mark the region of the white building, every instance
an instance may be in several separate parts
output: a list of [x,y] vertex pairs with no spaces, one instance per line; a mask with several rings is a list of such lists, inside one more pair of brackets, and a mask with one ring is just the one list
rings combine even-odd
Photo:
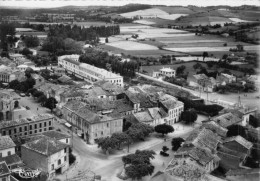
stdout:
[[162,76],[171,77],[175,77],[176,75],[176,73],[174,69],[168,68],[162,68],[161,70],[160,68],[160,73]]
[[9,156],[15,154],[15,146],[16,146],[13,141],[9,136],[0,136],[0,158]]
[[80,57],[76,55],[71,55],[67,56],[62,56],[58,58],[58,65],[62,67],[68,71],[69,73],[76,74],[74,75],[84,79],[85,80],[90,80],[91,82],[95,82],[101,80],[105,80],[118,85],[122,87],[124,86],[123,82],[123,78],[121,75],[110,72],[104,69],[99,68],[85,63],[80,63],[78,59]]

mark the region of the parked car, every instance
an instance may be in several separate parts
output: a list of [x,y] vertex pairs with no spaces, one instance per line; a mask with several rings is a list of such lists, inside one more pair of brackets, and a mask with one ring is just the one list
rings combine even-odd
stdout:
[[28,110],[30,110],[30,107],[26,106],[25,108]]

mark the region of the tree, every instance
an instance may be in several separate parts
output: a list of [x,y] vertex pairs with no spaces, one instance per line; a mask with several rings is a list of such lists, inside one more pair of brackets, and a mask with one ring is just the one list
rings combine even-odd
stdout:
[[194,123],[197,119],[197,115],[196,111],[191,109],[192,110],[188,110],[181,113],[181,120],[182,120],[187,124]]
[[173,138],[171,142],[172,146],[172,150],[175,151],[179,150],[178,149],[185,140],[183,138],[179,137],[175,138]]
[[228,57],[227,53],[226,55],[225,53],[222,57],[223,60],[226,60]]
[[10,82],[9,83],[9,88],[16,90],[14,91],[19,90],[20,86],[20,82],[16,79]]
[[45,107],[49,108],[51,111],[52,113],[53,109],[57,108],[56,107],[57,102],[58,103],[56,99],[53,97],[51,97],[47,99],[45,105]]
[[152,150],[145,150],[141,151],[139,150],[135,150],[137,151],[133,154],[131,154],[122,157],[122,161],[123,161],[126,174],[126,175],[132,179],[140,179],[145,176],[150,175],[152,174],[154,170],[154,166],[150,163],[150,159],[154,159],[155,152]]
[[129,135],[132,140],[143,140],[146,138],[144,137],[150,136],[148,135],[154,131],[154,130],[152,126],[142,123],[134,123],[136,124],[132,124],[126,133]]
[[246,130],[243,126],[239,125],[232,125],[228,127],[227,126],[228,131],[227,133],[227,137],[230,137],[240,135],[242,137],[246,138],[247,134],[246,136]]
[[164,136],[166,134],[174,132],[174,130],[173,126],[166,124],[162,124],[155,126],[154,130],[156,131],[154,132],[160,133]]
[[207,58],[209,56],[208,52],[203,52],[202,57],[203,55],[203,62],[206,56]]
[[193,67],[195,70],[201,68],[203,66],[201,64],[197,62],[197,63],[193,65]]
[[186,69],[186,66],[182,65],[182,66],[177,67],[176,72],[177,75],[183,74],[185,69]]
[[25,42],[26,47],[30,48],[31,47],[35,47],[39,46],[39,42],[40,42],[38,37],[36,36],[25,36],[23,42],[24,40],[24,44]]
[[252,115],[250,115],[249,118],[249,125],[253,126],[255,128],[260,127],[260,120],[255,117]]
[[119,133],[113,133],[111,137],[113,139],[117,140],[117,145],[119,150],[120,148],[122,143],[124,143],[128,142],[129,143],[131,139],[126,133],[122,132],[117,132]]
[[44,105],[47,100],[47,98],[43,93],[42,95],[38,97],[38,102],[42,104],[40,105]]
[[112,149],[113,149],[117,148],[118,144],[118,140],[114,137],[115,138],[107,137],[101,137],[103,138],[99,138],[94,141],[98,144],[98,148],[99,147],[106,152]]
[[34,53],[27,48],[23,48],[23,51],[22,49],[21,54],[26,56],[31,55]]
[[165,156],[170,156],[168,155],[170,154],[166,153],[169,149],[167,146],[163,146],[162,149],[162,151],[160,151],[160,155]]

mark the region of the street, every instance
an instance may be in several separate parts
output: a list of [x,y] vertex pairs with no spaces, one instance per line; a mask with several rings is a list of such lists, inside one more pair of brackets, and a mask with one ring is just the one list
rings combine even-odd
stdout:
[[[76,157],[76,164],[72,165],[64,174],[55,176],[55,179],[60,180],[68,180],[78,175],[79,173],[84,172],[90,173],[93,172],[97,175],[101,175],[102,180],[111,181],[117,181],[121,180],[116,176],[123,170],[122,156],[127,155],[127,146],[125,145],[123,146],[123,150],[115,151],[109,155],[107,155],[99,148],[95,145],[89,145],[84,142],[77,134],[73,133],[73,153]],[[171,160],[173,152],[171,149],[167,152],[171,155],[168,157],[162,157],[159,153],[163,146],[165,145],[171,148],[171,139],[174,137],[181,137],[186,138],[194,128],[200,126],[202,121],[207,117],[199,115],[197,120],[194,125],[183,125],[182,123],[178,123],[174,124],[174,132],[166,136],[166,143],[161,136],[155,133],[148,137],[145,141],[141,141],[130,145],[130,153],[134,153],[137,149],[141,150],[146,149],[150,149],[154,150],[157,154],[152,162],[155,166],[155,170],[154,174],[159,170],[163,170],[162,163],[167,164]],[[25,111],[32,115],[35,114],[49,113],[50,115],[50,110],[46,108],[41,106],[31,97],[21,97],[20,105],[24,106],[29,106],[30,110]],[[56,117],[57,121],[54,121],[54,126],[56,130],[59,129],[63,132],[67,133],[72,134],[70,130],[64,124],[60,124],[64,121]],[[143,179],[145,180],[151,177],[148,176]]]

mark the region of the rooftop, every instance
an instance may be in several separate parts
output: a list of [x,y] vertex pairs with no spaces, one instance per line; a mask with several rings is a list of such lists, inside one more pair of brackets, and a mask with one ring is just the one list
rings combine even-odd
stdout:
[[17,154],[12,154],[14,155],[10,155],[5,157],[0,157],[0,162],[1,162],[5,161],[8,166],[19,164],[22,164],[22,160],[21,159]]
[[52,138],[58,140],[66,138],[70,138],[71,136],[65,133],[59,132],[60,131],[51,130],[53,131],[49,131],[42,133],[42,134],[50,138]]
[[191,143],[195,146],[200,147],[205,147],[211,150],[215,150],[216,149],[219,142],[220,142],[220,138],[214,133],[211,130],[204,128],[200,129],[195,129],[188,137],[185,142],[186,143]]
[[0,162],[0,176],[2,176],[10,174],[10,171],[6,163],[7,162],[2,161],[4,162]]
[[238,123],[242,121],[240,118],[233,114],[229,112],[227,113],[225,113],[221,115],[216,116],[212,118],[213,120],[214,121],[221,126],[225,128],[226,128],[231,125]]
[[162,67],[164,68],[160,69],[160,71],[169,72],[175,72],[175,70],[170,68],[166,68]]
[[54,154],[62,150],[67,147],[69,146],[61,142],[54,139],[44,137],[30,142],[29,142],[21,146],[26,148],[44,155],[49,156]]
[[0,150],[4,150],[10,148],[12,148],[16,146],[12,139],[11,140],[10,136],[1,136],[0,139]]
[[260,168],[247,169],[240,168],[238,169],[229,170],[225,175],[228,176],[236,175],[234,176],[241,175],[247,175],[256,173],[256,174],[260,175]]
[[200,80],[204,80],[209,78],[204,74],[196,74],[192,76],[196,78],[194,79]]
[[81,63],[77,61],[73,60],[69,58],[65,58],[62,60],[64,60],[75,65],[79,66]]
[[215,133],[223,137],[225,137],[227,133],[228,130],[227,129],[222,127],[215,122],[213,121],[208,122],[206,123],[201,126],[203,129],[203,127],[210,130]]
[[239,135],[237,136],[231,137],[224,140],[224,143],[231,142],[231,141],[235,141],[247,149],[251,149],[253,146],[253,144],[245,139]]
[[149,122],[153,121],[153,119],[149,113],[150,112],[145,111],[143,112],[134,113],[134,117],[140,122]]

